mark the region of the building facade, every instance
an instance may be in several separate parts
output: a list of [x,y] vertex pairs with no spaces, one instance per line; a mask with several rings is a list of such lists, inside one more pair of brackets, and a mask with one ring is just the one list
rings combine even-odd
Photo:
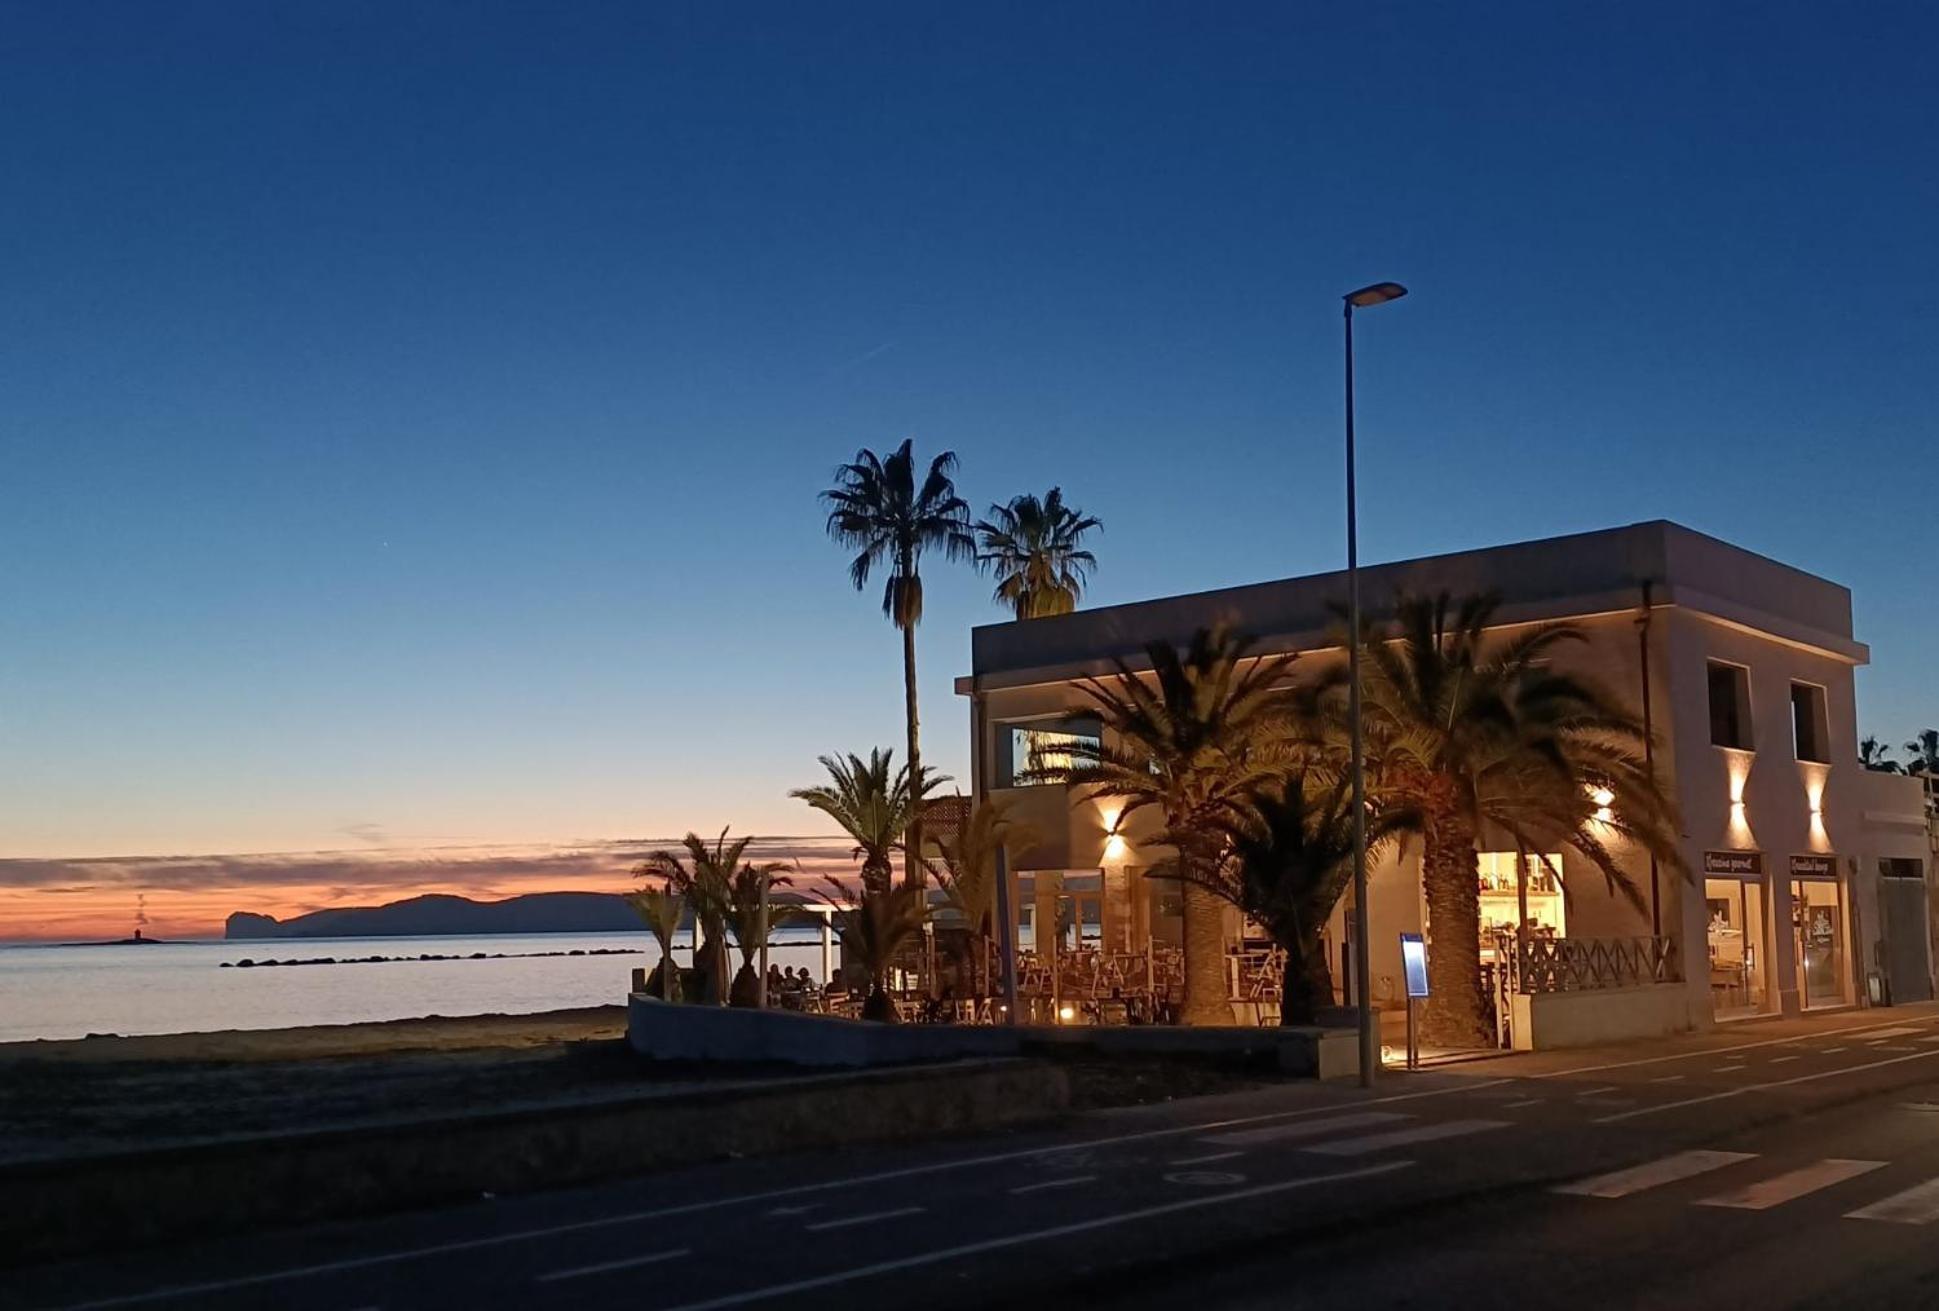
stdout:
[[[1667,521],[1363,568],[1362,597],[1375,618],[1400,594],[1495,592],[1499,633],[1565,620],[1585,634],[1554,661],[1604,684],[1651,725],[1655,770],[1680,812],[1682,871],[1633,849],[1618,854],[1643,902],[1637,906],[1571,853],[1540,853],[1522,862],[1501,835],[1483,834],[1479,856],[1484,940],[1475,947],[1492,968],[1503,1037],[1518,1046],[1548,1046],[1687,1029],[1712,1022],[1932,995],[1929,845],[1916,781],[1867,774],[1858,763],[1853,673],[1869,656],[1854,636],[1846,588]],[[1180,643],[1221,621],[1255,638],[1257,655],[1296,652],[1295,682],[1344,661],[1335,618],[1346,575],[1331,573],[977,628],[972,635],[972,672],[956,685],[971,703],[975,793],[1003,799],[1036,840],[1010,856],[1015,928],[1023,952],[1141,952],[1180,938],[1178,886],[1143,875],[1164,853],[1147,844],[1153,821],[1063,786],[1028,786],[1027,761],[1054,757],[1060,740],[1099,734],[1081,681],[1148,666],[1142,651],[1154,639]],[[1425,929],[1417,844],[1372,868],[1368,911],[1376,1005],[1402,1006],[1400,935]],[[1327,932],[1337,991],[1347,977],[1350,905],[1341,906]],[[1235,954],[1246,934],[1234,913],[1229,928]]]

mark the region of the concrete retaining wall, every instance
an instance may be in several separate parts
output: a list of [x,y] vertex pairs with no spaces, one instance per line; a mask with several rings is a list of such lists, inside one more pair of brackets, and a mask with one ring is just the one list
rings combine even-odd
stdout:
[[1627,988],[1520,995],[1513,997],[1512,1031],[1515,1050],[1543,1050],[1604,1044],[1687,1032],[1707,1023],[1708,1017],[1695,1014],[1689,992],[1682,984],[1670,983]]
[[885,1024],[787,1011],[672,1004],[637,992],[629,997],[628,1042],[637,1053],[657,1060],[750,1063],[776,1062],[811,1067],[863,1067],[943,1060],[1015,1056],[1021,1050],[1017,1029],[944,1025]]
[[406,1122],[297,1135],[255,1136],[178,1148],[0,1165],[0,1265],[263,1226],[345,1216],[591,1181],[713,1159],[991,1128],[1052,1118],[1069,1107],[1068,1077],[1053,1065],[1019,1061],[987,1062],[779,1080],[593,1103],[546,1106],[434,1121]]

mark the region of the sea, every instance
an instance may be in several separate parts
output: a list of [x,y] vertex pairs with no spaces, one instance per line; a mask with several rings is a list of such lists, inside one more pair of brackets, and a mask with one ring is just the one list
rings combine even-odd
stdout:
[[[627,933],[184,941],[133,945],[0,944],[0,1042],[77,1038],[93,1034],[137,1035],[263,1029],[422,1017],[528,1013],[623,1003],[633,968],[652,969],[660,953],[650,933]],[[817,928],[779,930],[768,956],[777,967],[803,969],[820,981],[822,956]],[[240,967],[240,961],[310,960],[333,956],[339,963]],[[345,957],[402,957],[378,963],[345,963]],[[683,965],[691,956],[682,944],[674,952]],[[627,954],[573,955],[568,953],[617,950]]]

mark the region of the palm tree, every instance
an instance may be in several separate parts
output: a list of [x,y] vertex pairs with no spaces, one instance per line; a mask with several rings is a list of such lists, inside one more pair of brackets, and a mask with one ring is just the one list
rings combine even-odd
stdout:
[[743,960],[729,990],[729,1005],[751,1009],[759,1004],[760,984],[755,964],[757,954],[773,931],[794,919],[794,909],[773,907],[771,897],[773,888],[792,885],[792,879],[782,872],[789,868],[785,862],[739,864],[728,884],[723,916]]
[[1939,729],[1928,728],[1917,734],[1913,740],[1906,743],[1904,749],[1909,758],[1905,771],[1910,774],[1939,776]]
[[977,564],[996,573],[995,601],[1011,608],[1019,621],[1074,612],[1096,562],[1093,554],[1079,545],[1085,534],[1102,527],[1100,521],[1064,504],[1060,488],[1054,486],[1042,500],[1033,494],[1017,495],[1006,505],[991,505],[990,517],[974,525],[980,540]]
[[[1208,888],[1262,926],[1286,953],[1281,1012],[1282,1025],[1315,1023],[1318,1007],[1331,1003],[1333,988],[1322,932],[1353,874],[1355,850],[1350,774],[1299,767],[1280,784],[1263,791],[1256,801],[1257,820],[1230,829],[1231,857],[1218,866]],[[1377,852],[1417,825],[1417,819],[1403,808],[1385,807],[1369,817],[1369,852]]]
[[[976,547],[968,526],[968,505],[956,494],[951,475],[957,464],[955,454],[945,451],[932,460],[919,486],[916,481],[911,440],[905,440],[885,461],[866,448],[836,472],[836,486],[821,494],[828,511],[825,530],[843,547],[857,552],[849,566],[850,579],[859,592],[878,568],[886,572],[882,611],[901,632],[904,673],[907,761],[911,777],[922,778],[914,630],[922,619],[923,601],[920,561],[926,551],[939,549],[948,560],[973,559]],[[904,879],[921,883],[921,816],[919,806],[909,814]]]
[[[1635,845],[1682,871],[1674,809],[1648,768],[1643,724],[1597,683],[1550,667],[1558,650],[1587,637],[1575,624],[1541,624],[1491,645],[1485,636],[1500,602],[1494,595],[1473,595],[1456,603],[1444,593],[1436,598],[1399,597],[1394,633],[1387,641],[1363,635],[1365,712],[1375,807],[1399,808],[1415,817],[1423,844],[1423,885],[1429,920],[1431,989],[1421,1031],[1428,1042],[1457,1047],[1492,1044],[1479,962],[1478,836],[1499,831],[1530,852],[1571,849],[1598,868],[1610,887],[1641,909],[1643,896],[1611,850],[1612,839]],[[1336,671],[1320,692],[1324,698],[1342,689],[1346,674]],[[1334,697],[1330,722],[1336,733],[1344,718]]]
[[[680,1000],[680,973],[673,955],[674,939],[685,910],[685,901],[666,884],[643,888],[627,895],[626,899],[654,935],[660,949],[660,999],[671,1002]],[[646,876],[653,872],[646,863],[633,870],[636,875]]]
[[964,920],[979,950],[977,970],[981,984],[988,984],[990,949],[996,935],[997,881],[1000,876],[998,856],[1009,849],[1027,850],[1042,839],[1031,825],[1008,818],[1006,802],[990,799],[975,807],[957,834],[936,842],[941,864],[931,864],[946,905]]
[[[818,758],[830,778],[826,784],[791,790],[789,796],[803,801],[832,818],[855,842],[853,854],[860,860],[863,883],[886,888],[892,875],[892,854],[913,829],[915,816],[910,797],[909,768],[894,769],[892,749],[874,748],[866,761],[853,753],[844,756],[826,755]],[[920,791],[923,798],[948,776],[925,774]]]
[[1089,786],[1087,796],[1123,799],[1120,819],[1144,808],[1158,811],[1162,824],[1153,841],[1175,850],[1170,873],[1183,883],[1185,971],[1184,1023],[1196,1025],[1230,1024],[1223,915],[1219,900],[1208,888],[1231,831],[1254,823],[1255,796],[1282,775],[1286,765],[1287,695],[1277,686],[1294,658],[1289,655],[1261,657],[1244,669],[1252,641],[1223,628],[1199,632],[1185,652],[1162,640],[1145,648],[1153,669],[1145,676],[1120,659],[1114,678],[1084,680],[1078,685],[1095,707],[1104,731],[1096,742],[1080,739],[1058,743],[1068,762],[1030,771],[1032,778]]
[[1883,743],[1875,736],[1868,736],[1861,740],[1859,747],[1859,761],[1862,767],[1870,771],[1894,774],[1903,773],[1903,767],[1885,754],[1886,749]]
[[663,881],[666,888],[690,905],[701,929],[703,944],[695,959],[695,970],[706,970],[703,999],[708,1004],[725,1004],[728,979],[727,935],[728,915],[733,899],[732,882],[751,838],[745,837],[729,843],[726,827],[711,847],[691,831],[681,840],[684,854],[664,849],[650,853],[637,872]]
[[919,883],[908,882],[892,887],[861,886],[859,896],[850,902],[848,888],[830,878],[822,898],[836,909],[831,916],[832,927],[842,942],[844,964],[853,961],[866,971],[871,984],[861,1012],[862,1019],[893,1023],[898,1018],[886,986],[888,973],[898,955],[921,935],[929,916],[926,889]]

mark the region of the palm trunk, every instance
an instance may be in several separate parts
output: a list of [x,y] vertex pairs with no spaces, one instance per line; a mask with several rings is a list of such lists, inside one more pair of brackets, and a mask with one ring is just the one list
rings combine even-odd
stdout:
[[1310,1025],[1317,1022],[1319,1006],[1332,1004],[1333,994],[1329,962],[1318,930],[1310,934],[1298,933],[1286,935],[1282,943],[1287,952],[1282,985],[1281,1025]]
[[922,847],[922,777],[919,747],[919,719],[914,625],[905,623],[902,627],[903,657],[905,688],[906,739],[910,790],[910,816],[906,832],[904,882],[920,887],[924,881],[921,861]]
[[1422,1016],[1421,1037],[1429,1045],[1461,1049],[1494,1047],[1496,1037],[1487,1019],[1487,1003],[1482,984],[1479,953],[1478,863],[1473,829],[1452,799],[1433,798],[1424,813],[1423,885],[1428,912],[1428,969],[1430,993]]
[[1183,886],[1184,997],[1182,1023],[1193,1026],[1230,1026],[1233,1021],[1228,995],[1224,925],[1224,902],[1200,884],[1189,880]]

